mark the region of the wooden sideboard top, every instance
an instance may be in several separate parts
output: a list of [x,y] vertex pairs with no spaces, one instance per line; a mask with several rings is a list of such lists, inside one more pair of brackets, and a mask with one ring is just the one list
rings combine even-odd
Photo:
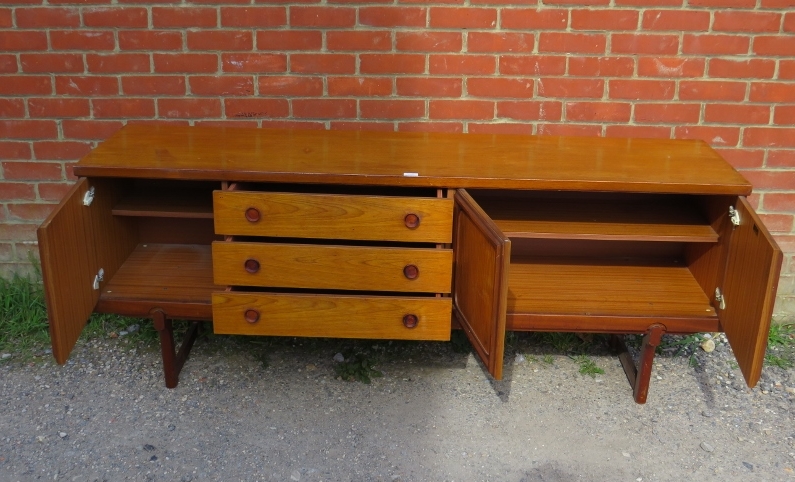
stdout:
[[74,167],[77,176],[243,181],[478,188],[613,191],[746,195],[751,193],[751,184],[703,141],[468,134],[281,130],[147,125],[127,125],[96,148]]

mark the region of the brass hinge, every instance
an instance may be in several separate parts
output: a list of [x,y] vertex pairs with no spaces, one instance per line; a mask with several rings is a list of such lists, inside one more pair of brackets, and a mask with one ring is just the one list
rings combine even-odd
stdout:
[[715,300],[718,304],[720,309],[723,310],[726,308],[726,301],[724,296],[720,289],[721,288],[716,288],[715,291]]
[[90,206],[92,203],[94,199],[95,193],[95,189],[94,187],[90,187],[86,192],[84,195],[83,202],[84,206]]
[[740,216],[738,211],[732,206],[730,206],[729,209],[729,216],[731,221],[734,226],[739,226],[740,224]]

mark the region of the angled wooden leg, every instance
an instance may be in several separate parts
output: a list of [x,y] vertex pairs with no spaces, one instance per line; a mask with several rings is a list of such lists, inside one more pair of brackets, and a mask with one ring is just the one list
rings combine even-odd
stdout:
[[172,322],[166,315],[164,311],[158,309],[152,311],[153,323],[155,328],[159,334],[161,345],[161,352],[166,388],[173,388],[177,387],[179,374],[185,362],[198,334],[200,321],[193,321],[185,338],[182,343],[178,352],[176,352],[175,347]]
[[651,374],[656,347],[658,346],[665,331],[665,326],[658,324],[654,324],[649,327],[643,338],[638,368],[636,367],[632,358],[623,342],[619,337],[614,335],[611,340],[611,344],[619,353],[619,359],[621,363],[633,391],[633,397],[637,404],[644,404],[647,398]]

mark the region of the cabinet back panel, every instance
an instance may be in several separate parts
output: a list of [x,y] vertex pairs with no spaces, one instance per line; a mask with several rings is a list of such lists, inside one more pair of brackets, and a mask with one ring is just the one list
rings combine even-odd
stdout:
[[213,219],[193,219],[142,217],[138,219],[139,238],[141,243],[182,244],[210,244],[216,240],[223,240],[221,236],[214,235]]
[[512,240],[512,255],[516,257],[534,256],[547,257],[607,258],[628,259],[639,259],[658,258],[684,260],[685,243],[657,242],[624,241],[576,240],[542,239],[532,239],[521,238]]

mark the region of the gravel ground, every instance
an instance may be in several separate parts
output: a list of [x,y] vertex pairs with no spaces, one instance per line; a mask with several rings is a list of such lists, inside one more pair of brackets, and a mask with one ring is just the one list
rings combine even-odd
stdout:
[[[0,361],[0,480],[151,481],[360,481],[587,480],[591,481],[784,480],[795,479],[795,371],[766,367],[759,387],[748,390],[728,348],[721,340],[710,355],[697,348],[693,357],[672,354],[676,347],[657,357],[647,405],[635,405],[619,362],[595,342],[587,354],[605,372],[592,377],[580,374],[575,360],[524,335],[513,337],[506,356],[505,380],[493,382],[471,354],[454,352],[450,343],[356,342],[335,340],[241,339],[233,337],[209,337],[198,340],[175,389],[164,389],[157,343],[106,338],[80,343],[65,366],[13,356]],[[342,381],[335,373],[336,353],[364,353],[384,375],[367,383]]]

